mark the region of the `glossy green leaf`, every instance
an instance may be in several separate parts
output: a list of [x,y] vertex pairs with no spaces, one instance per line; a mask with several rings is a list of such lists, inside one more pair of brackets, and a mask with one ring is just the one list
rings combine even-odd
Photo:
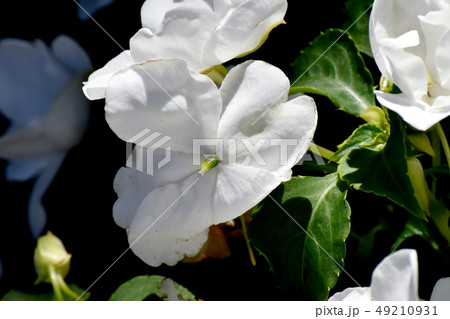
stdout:
[[338,152],[337,150],[331,159],[331,161],[337,161],[352,150],[362,148],[379,147],[383,147],[387,141],[387,133],[377,125],[369,124],[363,124],[353,132],[351,136],[338,147]]
[[[165,277],[154,275],[150,276],[147,275],[143,276],[138,276],[122,284],[111,296],[109,300],[112,301],[141,301],[152,295],[157,297],[163,300],[167,300],[167,293],[162,288],[162,282],[165,278]],[[175,283],[174,284],[178,299],[183,300],[196,300],[194,295],[184,287]]]
[[345,241],[350,231],[350,208],[345,199],[348,190],[347,185],[339,179],[337,172],[323,177],[295,177],[280,186],[256,208],[249,226],[248,234],[252,244],[267,260],[271,268],[277,277],[281,287],[291,298],[309,298],[315,300],[326,300],[330,290],[335,284],[342,270],[346,249]]
[[[37,294],[33,294],[25,292],[15,290],[11,290],[2,297],[1,301],[57,301],[57,299],[53,291],[53,290],[47,293]],[[73,284],[69,284],[70,289],[80,296],[86,291],[80,288]],[[83,296],[82,300],[87,300],[91,294],[87,291]],[[64,299],[67,301],[73,301],[73,298],[69,297],[63,293]]]
[[355,188],[367,192],[373,193],[380,196],[384,196],[406,209],[411,213],[421,219],[426,219],[426,214],[421,208],[414,194],[414,190],[409,177],[406,159],[405,139],[405,135],[401,120],[395,113],[390,112],[391,132],[387,144],[383,149],[365,148],[355,149],[350,152],[341,158],[338,172],[343,180],[347,181]]
[[370,73],[365,66],[364,62],[353,40],[345,33],[341,30],[329,29],[314,40],[293,63],[293,71],[291,94],[303,92],[323,95],[328,97],[334,104],[339,109],[353,115],[360,115],[368,107],[375,105],[375,98],[373,92],[373,79]]
[[347,12],[348,18],[344,25],[344,29],[348,29],[348,31],[354,40],[359,50],[369,56],[373,57],[369,39],[369,23],[371,8],[374,0],[348,0],[345,7]]

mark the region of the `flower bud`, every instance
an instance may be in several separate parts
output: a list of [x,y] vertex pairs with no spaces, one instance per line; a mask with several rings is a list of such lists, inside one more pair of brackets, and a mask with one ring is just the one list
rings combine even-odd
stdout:
[[50,283],[50,268],[52,268],[56,274],[60,275],[63,279],[67,274],[70,267],[71,254],[68,254],[61,240],[49,231],[46,235],[42,236],[38,239],[36,248],[34,254],[34,259],[35,269],[38,275],[37,283],[42,281]]
[[408,158],[407,160],[408,174],[410,179],[413,186],[415,196],[421,208],[426,212],[429,217],[430,215],[430,208],[429,191],[422,166],[420,162],[417,158]]
[[416,150],[423,152],[433,157],[437,156],[436,155],[435,152],[427,135],[425,132],[415,132],[408,135],[408,139],[412,145],[413,145]]
[[385,127],[387,123],[386,116],[385,112],[379,107],[375,106],[370,106],[359,116],[363,119],[368,123],[371,124],[379,125],[384,128]]

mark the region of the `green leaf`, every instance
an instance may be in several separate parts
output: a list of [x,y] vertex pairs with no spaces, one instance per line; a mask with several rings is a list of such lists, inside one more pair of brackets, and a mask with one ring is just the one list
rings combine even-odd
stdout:
[[354,40],[359,50],[369,56],[373,57],[369,39],[369,29],[370,9],[373,3],[373,0],[348,0],[346,3],[346,10],[348,15],[348,19],[344,24],[344,29],[348,29],[348,31]]
[[314,40],[293,63],[293,84],[291,90],[291,94],[303,92],[323,95],[329,98],[337,108],[356,116],[362,114],[367,107],[375,105],[375,98],[373,92],[373,79],[370,73],[365,66],[364,62],[353,40],[345,33],[341,30],[329,29]]
[[426,219],[426,214],[421,208],[414,194],[414,190],[408,174],[406,158],[405,135],[401,120],[395,113],[390,112],[391,132],[387,144],[382,150],[371,148],[362,148],[353,150],[340,159],[338,170],[341,178],[349,183],[355,188],[367,192],[373,193],[380,196],[384,196],[406,209],[411,213],[421,219]]
[[393,251],[397,250],[402,243],[406,240],[412,237],[417,236],[421,237],[427,241],[431,246],[435,250],[439,251],[440,249],[439,245],[433,236],[428,223],[423,220],[419,219],[414,216],[410,215],[408,219],[405,224],[405,226],[403,230],[394,243],[391,247],[392,252]]
[[[53,291],[53,290],[47,293],[39,294],[33,294],[25,292],[15,290],[11,290],[2,297],[1,301],[57,301],[57,299]],[[86,291],[80,288],[73,284],[68,285],[74,292],[80,296]],[[91,294],[88,292],[83,295],[83,300],[87,300]],[[73,301],[73,299],[63,294],[65,301]]]
[[[153,295],[163,300],[167,300],[167,295],[161,288],[162,282],[165,278],[165,277],[154,275],[151,276],[146,275],[142,276],[138,276],[122,284],[111,296],[109,300],[112,301],[141,301],[152,295]],[[184,287],[178,284],[174,283],[175,289],[180,300],[190,300],[194,301],[196,300],[194,295]]]
[[339,179],[337,172],[323,177],[295,177],[280,186],[257,207],[249,224],[248,235],[252,244],[267,260],[271,268],[279,280],[281,288],[292,297],[299,298],[306,297],[316,300],[326,300],[330,290],[335,284],[342,270],[346,249],[345,241],[350,231],[350,208],[345,199],[348,188],[346,184]]
[[365,148],[369,148],[384,147],[387,141],[387,133],[377,125],[369,124],[363,124],[353,132],[351,136],[338,147],[338,149],[330,160],[333,161],[337,161],[345,155],[355,149]]
[[355,238],[358,243],[355,255],[359,260],[356,262],[360,262],[366,260],[370,260],[371,256],[372,258],[375,244],[375,238],[378,233],[382,231],[386,231],[388,229],[388,225],[383,221],[382,222],[373,227],[371,230],[364,235],[361,236],[356,234],[353,230],[350,236]]

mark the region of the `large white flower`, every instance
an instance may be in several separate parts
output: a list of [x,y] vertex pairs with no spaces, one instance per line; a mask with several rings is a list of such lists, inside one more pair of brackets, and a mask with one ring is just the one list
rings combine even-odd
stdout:
[[93,73],[84,87],[85,94],[91,99],[99,99],[104,98],[104,91],[110,76],[116,72],[130,65],[156,59],[181,59],[186,61],[191,68],[199,72],[204,72],[214,66],[256,50],[263,44],[271,30],[282,22],[287,9],[287,0],[148,0],[144,3],[141,12],[142,27],[130,41],[130,50],[122,52],[101,69]]
[[[110,80],[106,92],[106,118],[111,128],[122,139],[126,141],[149,128],[156,137],[159,133],[172,138],[161,146],[156,142],[149,146],[155,165],[161,162],[167,155],[166,150],[170,148],[171,160],[151,176],[133,168],[121,168],[116,175],[114,188],[118,195],[114,208],[114,217],[117,224],[127,229],[131,249],[144,261],[154,267],[164,263],[172,265],[186,256],[194,256],[206,241],[209,226],[228,221],[242,214],[260,201],[281,182],[290,179],[292,166],[296,164],[306,151],[314,133],[317,119],[314,101],[308,96],[298,96],[288,101],[289,80],[279,69],[261,61],[250,61],[233,68],[226,77],[220,89],[207,77],[187,68],[186,62],[179,60],[156,60],[140,65],[134,65],[113,75]],[[215,141],[223,141],[223,151],[213,146]],[[201,140],[205,146],[198,148],[192,145]],[[289,141],[290,147],[282,147],[283,141]]]
[[402,94],[392,94],[376,91],[377,98],[381,104],[396,112],[408,123],[419,130],[426,130],[450,114],[450,0],[375,0],[372,11],[369,30],[372,49],[376,62],[382,73],[386,78],[396,84],[401,90]]
[[29,221],[32,234],[36,239],[45,225],[46,215],[41,203],[41,198],[55,175],[65,156],[66,152],[80,140],[87,122],[88,114],[88,102],[81,92],[80,87],[85,74],[91,66],[89,57],[75,41],[66,36],[58,36],[48,48],[40,39],[33,42],[16,39],[4,39],[0,41],[0,111],[10,122],[10,126],[4,135],[0,137],[0,157],[10,160],[6,170],[6,178],[10,181],[23,181],[37,177],[29,202]]
[[[419,301],[418,290],[418,264],[417,251],[410,249],[402,249],[388,256],[381,261],[373,271],[371,285],[370,287],[365,287],[349,288],[330,297],[329,301]],[[450,278],[443,278],[436,283],[431,296],[432,301],[450,301]]]

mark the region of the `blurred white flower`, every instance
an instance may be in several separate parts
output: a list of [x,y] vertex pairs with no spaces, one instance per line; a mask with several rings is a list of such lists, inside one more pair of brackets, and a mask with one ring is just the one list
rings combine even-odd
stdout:
[[0,157],[10,161],[6,169],[6,180],[11,181],[24,181],[32,178],[36,179],[30,198],[28,207],[29,221],[31,233],[37,239],[46,224],[46,214],[40,200],[57,172],[68,150],[79,142],[87,124],[88,114],[88,103],[81,91],[81,85],[84,75],[91,67],[90,59],[81,47],[72,39],[66,36],[58,36],[48,48],[40,39],[30,42],[18,39],[4,39],[0,41],[0,111],[10,122],[10,126],[0,139]]
[[[106,118],[113,131],[122,139],[126,141],[146,129],[169,136],[171,140],[162,146],[150,146],[154,162],[159,163],[170,146],[171,160],[151,176],[132,168],[121,168],[116,175],[114,188],[118,195],[114,208],[114,217],[117,224],[127,229],[130,246],[136,255],[153,267],[163,263],[173,265],[186,256],[192,256],[198,253],[207,238],[209,226],[225,222],[238,217],[258,203],[283,181],[289,180],[292,174],[291,169],[306,152],[315,130],[317,117],[314,101],[308,96],[298,96],[288,101],[289,81],[280,69],[260,61],[249,61],[233,68],[225,78],[220,89],[206,76],[189,69],[183,60],[157,60],[138,65],[134,65],[113,75],[106,90]],[[209,143],[208,139],[217,139],[221,141],[236,141],[233,145],[224,143],[222,153]],[[287,149],[284,160],[279,142],[287,139],[293,140],[297,143]],[[251,159],[252,155],[247,147],[249,143],[257,149],[263,163]],[[202,148],[195,150],[194,141],[206,141]],[[202,160],[195,164],[196,155]]]
[[77,14],[79,19],[84,21],[90,19],[89,15],[93,16],[92,15],[99,10],[109,5],[115,1],[116,0],[77,0],[78,5],[77,10]]
[[[349,288],[330,297],[328,301],[419,301],[418,290],[418,264],[417,251],[410,249],[403,249],[393,253],[382,260],[373,271],[371,285],[370,287],[365,287]],[[431,301],[450,301],[450,278],[443,278],[436,283],[431,296]]]
[[199,72],[205,72],[215,66],[237,57],[255,51],[263,44],[271,30],[282,22],[287,9],[287,0],[147,0],[144,4],[141,11],[141,17],[143,28],[137,32],[130,41],[130,50],[123,52],[113,59],[101,69],[93,73],[83,88],[86,95],[91,99],[99,99],[104,98],[106,86],[111,75],[116,72],[133,64],[137,64],[156,59],[181,59],[186,61],[191,68]]
[[378,91],[375,92],[380,103],[399,114],[407,123],[419,130],[426,130],[443,119],[450,115],[450,2],[446,0],[375,0],[372,11],[369,30],[371,46],[377,64],[383,75],[390,81],[396,84],[402,92],[401,94],[391,94]]

